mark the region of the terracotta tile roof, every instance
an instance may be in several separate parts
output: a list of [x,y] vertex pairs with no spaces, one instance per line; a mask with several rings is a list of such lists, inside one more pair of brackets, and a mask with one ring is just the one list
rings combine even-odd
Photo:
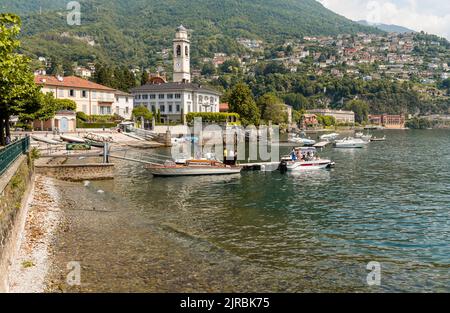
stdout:
[[53,86],[66,87],[70,87],[84,89],[100,90],[109,91],[115,91],[115,89],[104,86],[75,76],[70,76],[62,77],[62,80],[58,80],[58,78],[54,76],[35,75],[35,83],[40,85]]
[[221,103],[219,106],[219,111],[222,112],[227,112],[229,111],[229,107],[228,103]]

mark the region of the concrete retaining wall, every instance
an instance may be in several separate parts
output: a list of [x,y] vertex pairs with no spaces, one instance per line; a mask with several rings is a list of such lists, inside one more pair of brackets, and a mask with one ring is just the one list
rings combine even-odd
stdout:
[[25,156],[20,156],[0,178],[0,271],[0,292],[8,292],[8,270],[14,256],[18,248],[17,244],[24,224],[26,203],[32,188],[33,183],[33,168],[32,161]]
[[36,173],[55,178],[68,181],[98,180],[114,179],[114,164],[107,164],[91,163],[93,164],[71,165],[36,165],[35,169]]

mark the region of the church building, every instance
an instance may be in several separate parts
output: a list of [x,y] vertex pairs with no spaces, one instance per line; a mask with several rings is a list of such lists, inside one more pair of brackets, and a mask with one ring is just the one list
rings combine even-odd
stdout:
[[192,112],[219,112],[220,99],[221,93],[211,87],[192,83],[191,81],[190,60],[190,42],[187,29],[183,26],[177,27],[175,38],[173,41],[174,56],[173,65],[173,82],[168,82],[161,76],[151,77],[145,85],[132,89],[131,92],[135,99],[134,103],[135,107],[144,105],[152,112],[160,111],[161,118],[161,122],[178,122],[182,120],[182,116]]

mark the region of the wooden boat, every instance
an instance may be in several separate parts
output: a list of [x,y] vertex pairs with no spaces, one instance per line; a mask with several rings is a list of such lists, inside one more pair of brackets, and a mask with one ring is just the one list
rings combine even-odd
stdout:
[[81,138],[72,136],[64,135],[60,135],[60,137],[63,141],[71,143],[85,143],[85,140]]
[[152,175],[157,176],[167,177],[180,176],[192,176],[215,175],[224,175],[237,174],[241,172],[242,168],[237,166],[230,166],[226,165],[221,162],[213,160],[187,160],[185,164],[177,164],[172,161],[168,161],[164,164],[160,165],[149,165],[145,167],[150,171]]
[[102,148],[104,147],[105,143],[106,142],[102,142],[86,139],[85,142],[86,143],[90,145],[91,146]]
[[113,140],[114,139],[110,136],[105,136],[97,134],[91,133],[89,133],[85,135],[84,138],[93,141],[105,143],[103,142],[112,142]]
[[32,135],[31,138],[36,141],[45,143],[53,145],[57,145],[61,143],[55,140],[51,139],[50,139],[46,137],[36,136],[37,135]]

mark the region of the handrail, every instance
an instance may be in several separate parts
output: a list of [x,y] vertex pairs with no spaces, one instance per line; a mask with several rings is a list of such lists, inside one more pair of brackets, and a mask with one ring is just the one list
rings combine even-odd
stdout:
[[0,150],[0,175],[2,175],[16,160],[19,156],[28,152],[30,144],[30,137],[26,135],[26,137],[18,140],[6,146]]

